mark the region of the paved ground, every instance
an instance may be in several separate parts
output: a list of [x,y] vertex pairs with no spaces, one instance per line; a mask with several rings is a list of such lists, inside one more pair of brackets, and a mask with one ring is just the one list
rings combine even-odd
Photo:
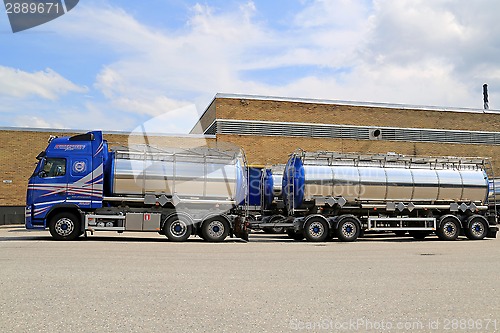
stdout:
[[132,332],[136,331],[179,332],[221,331],[228,332],[330,331],[347,332],[382,331],[443,332],[492,332],[500,329],[500,239],[473,241],[463,239],[453,242],[443,242],[431,237],[424,241],[372,235],[353,243],[328,242],[320,244],[290,241],[283,236],[252,234],[249,243],[230,240],[220,244],[207,244],[196,238],[181,244],[167,242],[163,236],[137,233],[120,234],[101,232],[95,236],[73,242],[52,241],[48,232],[29,232],[21,228],[0,228],[0,332]]

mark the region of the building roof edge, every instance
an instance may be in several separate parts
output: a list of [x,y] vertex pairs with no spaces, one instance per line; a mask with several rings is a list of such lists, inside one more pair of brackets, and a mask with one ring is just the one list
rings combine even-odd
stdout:
[[318,104],[343,105],[346,106],[358,106],[384,108],[416,110],[428,111],[449,112],[482,113],[480,114],[500,114],[500,110],[489,109],[487,110],[476,108],[447,107],[404,104],[390,103],[368,102],[346,101],[340,100],[318,99],[294,97],[289,97],[269,96],[245,94],[221,93],[217,93],[215,99],[219,98],[224,99],[239,99],[260,100],[269,101],[292,102]]

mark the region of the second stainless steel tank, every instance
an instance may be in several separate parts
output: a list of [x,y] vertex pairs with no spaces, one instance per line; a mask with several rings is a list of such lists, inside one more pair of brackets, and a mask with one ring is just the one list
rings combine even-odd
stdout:
[[296,208],[300,207],[304,201],[308,201],[318,197],[342,197],[349,202],[384,202],[391,201],[414,202],[485,202],[488,191],[488,179],[484,170],[476,164],[467,165],[448,163],[415,163],[408,159],[396,162],[383,162],[379,159],[358,161],[345,159],[326,158],[321,155],[310,155],[303,153],[292,155],[285,169],[283,185],[287,200]]

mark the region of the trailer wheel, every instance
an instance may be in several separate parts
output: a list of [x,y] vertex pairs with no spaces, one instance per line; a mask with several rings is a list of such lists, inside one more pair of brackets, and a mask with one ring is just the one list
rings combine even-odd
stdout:
[[464,231],[467,238],[471,240],[480,240],[484,239],[487,235],[488,231],[488,223],[484,217],[480,215],[472,215],[467,221],[468,226]]
[[398,230],[393,232],[396,236],[401,237],[406,235],[406,231],[404,230]]
[[191,236],[192,232],[192,225],[191,221],[187,218],[182,216],[175,215],[167,219],[165,223],[163,228],[165,236],[171,241],[178,242],[183,242],[187,240]]
[[455,240],[457,239],[460,233],[460,222],[457,217],[452,216],[448,216],[443,219],[440,224],[436,233],[438,237],[442,240],[450,241]]
[[359,236],[361,232],[360,222],[354,217],[352,216],[346,216],[341,218],[336,231],[337,236],[339,240],[346,242],[351,242],[356,241]]
[[328,224],[324,219],[316,217],[312,217],[305,223],[304,230],[304,235],[308,241],[317,242],[321,242],[325,241],[328,236],[329,232],[329,228]]
[[290,230],[288,230],[287,233],[288,237],[294,240],[299,241],[303,240],[304,238],[304,234],[301,232],[297,232],[292,229]]
[[203,222],[202,227],[202,238],[209,242],[221,242],[225,240],[229,233],[229,228],[230,230],[229,224],[225,218],[221,217],[214,217]]
[[81,224],[79,218],[75,214],[67,212],[62,212],[57,214],[52,217],[49,223],[49,230],[53,238],[57,240],[74,240],[80,236],[81,232]]

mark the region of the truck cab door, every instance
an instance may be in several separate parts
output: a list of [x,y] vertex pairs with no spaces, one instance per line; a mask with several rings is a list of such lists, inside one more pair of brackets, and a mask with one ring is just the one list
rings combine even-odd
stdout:
[[31,211],[33,219],[43,219],[50,208],[55,204],[65,202],[67,198],[67,160],[64,158],[45,158],[43,161],[39,171],[33,174],[29,182],[29,187],[31,199],[30,200],[32,204]]
[[91,161],[89,157],[79,156],[69,158],[68,169],[68,179],[67,202],[75,204],[82,208],[90,208],[93,190],[92,167]]

